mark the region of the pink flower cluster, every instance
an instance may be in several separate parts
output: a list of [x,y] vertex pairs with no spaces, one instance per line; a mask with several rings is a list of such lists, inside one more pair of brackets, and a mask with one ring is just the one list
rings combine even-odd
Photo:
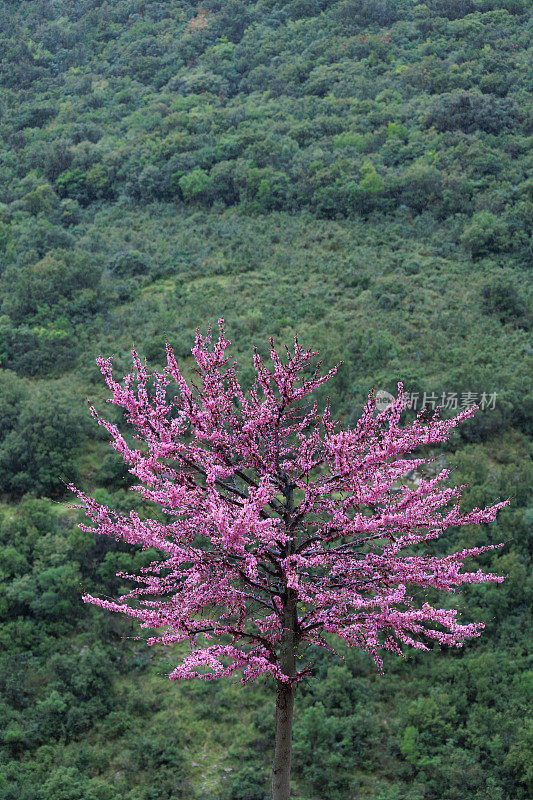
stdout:
[[[190,385],[181,374],[171,347],[167,345],[167,367],[151,375],[134,350],[134,372],[118,383],[113,376],[111,359],[97,360],[116,405],[122,408],[136,432],[137,444],[128,444],[117,427],[92,412],[138,480],[135,490],[162,508],[168,522],[118,514],[73,487],[93,525],[82,529],[160,551],[162,557],[130,578],[137,587],[113,603],[86,594],[83,601],[134,617],[157,634],[148,643],[189,644],[190,651],[170,675],[171,679],[218,678],[244,668],[244,681],[267,673],[280,680],[300,680],[306,669],[287,676],[280,665],[280,649],[290,603],[294,649],[313,643],[329,647],[324,635],[330,633],[352,646],[367,649],[381,668],[380,649],[401,653],[404,645],[427,650],[431,640],[457,647],[481,633],[482,623],[460,624],[456,611],[418,604],[407,587],[437,589],[448,593],[467,583],[502,582],[497,575],[463,571],[464,561],[493,548],[485,545],[442,557],[431,555],[431,543],[451,527],[490,523],[507,501],[461,514],[459,506],[462,487],[447,487],[448,469],[410,489],[405,478],[425,461],[420,448],[446,441],[451,429],[476,411],[473,407],[450,419],[417,417],[412,423],[399,425],[404,402],[401,383],[394,403],[378,414],[372,392],[355,428],[343,430],[306,398],[336,373],[336,367],[323,376],[309,368],[315,353],[302,348],[298,341],[281,357],[271,343],[270,366],[254,353],[255,383],[247,393],[240,386],[235,365],[229,361],[222,319],[217,342],[198,334],[192,353],[197,366],[198,386]],[[170,384],[178,386],[176,396],[168,398]]]

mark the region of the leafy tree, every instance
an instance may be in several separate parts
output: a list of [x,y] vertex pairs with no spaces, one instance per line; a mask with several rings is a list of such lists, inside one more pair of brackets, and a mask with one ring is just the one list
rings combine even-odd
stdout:
[[93,198],[87,183],[87,175],[83,168],[77,167],[75,168],[66,170],[56,177],[55,185],[61,198],[69,198],[78,202],[83,206],[91,202]]
[[41,309],[55,307],[84,290],[94,290],[100,280],[102,269],[97,260],[87,253],[57,249],[49,251],[44,257],[35,263],[29,264],[20,269],[13,267],[7,271],[4,279],[10,283],[11,290],[4,300],[3,309],[15,323],[27,322],[34,317]]
[[37,215],[41,213],[46,215],[53,211],[58,202],[58,197],[50,185],[44,184],[25,195],[23,199],[27,208],[32,214]]
[[85,435],[84,424],[81,418],[64,397],[58,396],[52,402],[50,390],[45,389],[29,391],[25,384],[11,380],[12,387],[5,381],[6,390],[0,393],[6,414],[4,418],[4,428],[0,435],[0,468],[2,491],[18,497],[28,491],[40,495],[57,496],[64,493],[65,484],[78,473],[76,454]]
[[149,266],[147,256],[137,250],[129,250],[131,251],[117,253],[111,260],[109,265],[111,270],[119,276],[123,277],[128,276],[145,274],[148,270]]
[[406,170],[399,182],[398,190],[402,202],[416,212],[420,213],[430,205],[436,205],[441,198],[441,191],[442,177],[439,171],[434,167],[427,164],[419,163],[415,163]]
[[264,782],[262,782],[255,768],[250,766],[245,766],[232,775],[228,783],[227,795],[223,799],[225,800],[243,800],[267,800],[268,796],[265,790]]
[[533,770],[532,766],[533,746],[533,725],[531,720],[528,720],[525,728],[520,734],[517,742],[511,749],[506,759],[506,764],[514,773],[518,775],[521,782],[525,784],[528,792],[533,792]]
[[499,252],[508,248],[508,230],[505,222],[490,211],[484,210],[474,214],[469,224],[466,225],[461,235],[461,242],[472,254],[475,259],[493,252]]
[[427,126],[435,126],[438,131],[450,131],[458,129],[466,133],[473,133],[476,129],[496,134],[504,130],[509,130],[518,124],[518,110],[512,101],[508,98],[500,99],[474,92],[459,91],[455,93],[445,93],[435,98],[427,117],[426,122]]
[[[443,488],[440,484],[450,476],[447,469],[412,490],[405,486],[395,495],[391,487],[426,460],[403,457],[421,446],[445,441],[453,427],[474,413],[470,409],[449,420],[418,418],[403,428],[398,425],[404,404],[401,386],[398,398],[376,416],[376,402],[372,393],[354,430],[342,430],[330,421],[329,406],[321,414],[316,405],[303,406],[301,401],[335,375],[336,367],[324,376],[309,368],[313,353],[300,348],[297,338],[284,363],[271,343],[272,372],[255,352],[255,384],[245,396],[225,351],[228,345],[221,320],[219,338],[210,351],[211,338],[198,335],[192,352],[201,381],[198,390],[188,386],[168,345],[165,372],[150,375],[133,350],[136,371],[121,384],[113,378],[111,360],[98,359],[115,404],[123,408],[147,450],[129,447],[115,425],[97,417],[138,479],[141,497],[158,504],[174,519],[166,525],[134,514],[122,516],[78,490],[77,495],[94,526],[81,528],[157,549],[162,555],[137,577],[139,586],[116,602],[85,594],[84,601],[137,618],[144,627],[166,629],[148,643],[192,643],[194,648],[170,674],[171,680],[223,678],[243,668],[245,682],[266,674],[276,680],[276,729],[272,786],[272,800],[289,800],[291,741],[295,686],[311,671],[298,653],[314,645],[329,646],[324,636],[331,633],[349,646],[367,650],[382,670],[381,650],[402,654],[402,645],[426,651],[431,640],[456,648],[482,632],[483,623],[459,624],[456,609],[419,605],[406,586],[454,592],[461,584],[500,583],[504,578],[478,571],[461,573],[464,559],[494,549],[495,545],[464,549],[449,556],[404,555],[402,551],[437,539],[447,528],[491,522],[507,501],[461,515],[459,508],[460,488]],[[166,389],[172,380],[180,394],[168,402]]]
[[398,17],[398,11],[397,4],[389,0],[364,0],[358,3],[351,0],[346,0],[340,4],[339,12],[343,18],[351,21],[355,19],[365,22],[376,23],[380,25],[389,25],[395,21]]
[[179,181],[179,185],[186,201],[201,202],[209,202],[212,185],[212,180],[207,172],[198,168],[188,174],[183,176]]
[[527,306],[524,298],[511,280],[500,277],[493,280],[482,287],[482,300],[484,308],[490,313],[498,315],[502,323],[511,322],[527,324],[526,318]]
[[89,779],[74,767],[66,767],[62,766],[57,769],[47,778],[37,796],[50,800],[78,800],[81,796],[88,800],[116,800],[115,787],[97,778]]
[[439,16],[446,17],[449,19],[458,19],[472,13],[476,10],[476,3],[472,0],[429,0],[428,7]]

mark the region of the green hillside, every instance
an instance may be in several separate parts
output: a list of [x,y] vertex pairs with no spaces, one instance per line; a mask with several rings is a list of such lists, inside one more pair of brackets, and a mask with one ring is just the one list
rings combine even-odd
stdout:
[[299,800],[529,800],[533,795],[531,701],[529,544],[533,526],[531,451],[532,390],[531,295],[533,184],[531,179],[530,6],[527,0],[342,0],[143,2],[139,0],[4,0],[0,5],[0,717],[0,800],[265,800],[267,793],[274,711],[271,685],[223,682],[172,685],[166,678],[173,654],[146,648],[124,622],[80,603],[82,590],[113,596],[121,590],[115,572],[139,567],[147,555],[80,532],[64,486],[70,479],[121,509],[144,506],[127,489],[130,477],[84,408],[87,396],[102,409],[105,395],[94,357],[114,353],[117,373],[127,373],[132,343],[154,365],[161,364],[166,336],[188,371],[194,330],[224,317],[245,384],[251,377],[251,346],[266,349],[268,335],[288,344],[297,331],[303,343],[320,350],[325,366],[344,361],[329,389],[335,413],[346,425],[354,424],[370,387],[393,391],[400,378],[416,403],[486,404],[436,456],[454,468],[453,483],[467,483],[465,509],[510,497],[513,503],[491,527],[451,530],[442,552],[481,543],[507,543],[478,565],[509,576],[502,586],[482,585],[464,592],[465,616],[486,622],[485,635],[457,653],[443,648],[402,661],[390,658],[383,678],[364,653],[350,652],[342,662],[317,652],[314,678],[303,685],[296,704],[294,786]]

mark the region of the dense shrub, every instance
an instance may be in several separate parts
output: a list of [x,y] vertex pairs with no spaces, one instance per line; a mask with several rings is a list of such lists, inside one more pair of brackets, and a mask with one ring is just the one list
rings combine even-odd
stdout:
[[465,225],[461,237],[462,244],[471,252],[473,257],[476,258],[495,252],[499,252],[508,248],[509,244],[508,229],[504,221],[489,211],[478,211],[472,218],[469,224]]
[[77,476],[77,455],[85,434],[85,424],[82,420],[79,409],[63,396],[55,396],[51,390],[30,390],[29,386],[8,373],[4,373],[0,385],[0,401],[5,412],[0,438],[0,466],[2,491],[16,497],[28,492],[56,496],[64,493],[66,483]]
[[489,313],[496,314],[503,323],[510,322],[522,325],[527,325],[527,306],[524,298],[517,288],[514,284],[511,278],[496,278],[489,283],[485,284],[482,288],[482,302],[484,307]]
[[479,130],[494,134],[517,127],[519,117],[518,110],[511,99],[497,99],[480,93],[461,91],[455,93],[445,93],[436,97],[433,101],[426,119],[426,126],[434,126],[439,132],[459,130],[465,133],[472,133]]

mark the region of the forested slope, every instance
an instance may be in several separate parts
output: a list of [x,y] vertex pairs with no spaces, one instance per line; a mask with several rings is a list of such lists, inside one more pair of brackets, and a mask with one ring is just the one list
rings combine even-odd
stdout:
[[250,378],[251,346],[265,347],[269,334],[288,343],[295,332],[320,351],[326,365],[344,360],[332,389],[335,413],[352,425],[370,386],[392,391],[400,377],[411,394],[459,405],[493,395],[494,403],[465,425],[441,457],[454,467],[454,483],[469,483],[465,508],[510,496],[513,503],[489,529],[451,532],[446,547],[505,541],[505,547],[479,565],[510,576],[501,587],[482,586],[465,593],[466,616],[486,621],[485,635],[460,653],[442,652],[388,663],[386,677],[379,677],[364,653],[350,653],[342,663],[317,653],[315,678],[302,688],[295,734],[295,785],[301,799],[451,800],[526,800],[532,795],[532,727],[525,717],[533,679],[527,650],[531,586],[527,548],[531,535],[531,316],[530,293],[532,199],[528,70],[531,56],[527,0],[369,0],[218,3],[40,0],[0,3],[0,532],[0,718],[0,800],[260,800],[265,797],[271,741],[271,686],[171,685],[164,677],[168,653],[161,655],[128,638],[134,630],[80,604],[81,589],[113,596],[120,588],[114,573],[146,558],[110,541],[94,541],[76,528],[76,513],[66,508],[65,481],[74,480],[124,509],[140,502],[126,493],[129,477],[90,420],[83,403],[87,396],[101,406],[104,396],[94,356],[115,353],[117,370],[126,372],[132,342],[154,365],[161,362],[165,334],[187,367],[194,329],[224,316],[245,381]]

